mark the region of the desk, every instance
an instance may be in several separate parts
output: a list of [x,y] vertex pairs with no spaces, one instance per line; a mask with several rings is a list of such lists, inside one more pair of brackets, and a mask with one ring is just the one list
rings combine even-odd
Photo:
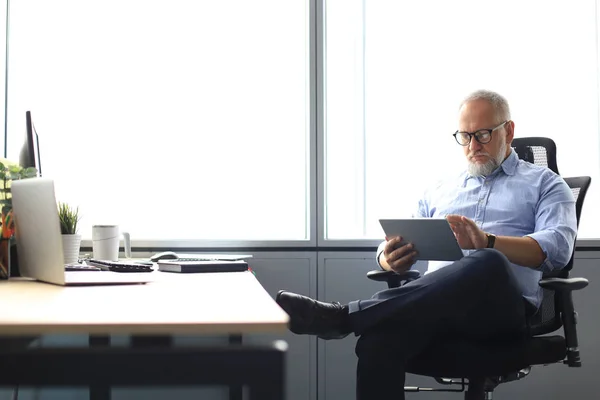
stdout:
[[[128,334],[137,336],[222,334],[233,335],[285,332],[289,318],[273,300],[250,272],[231,273],[181,274],[153,272],[154,282],[145,284],[100,286],[64,287],[19,278],[0,282],[0,297],[5,305],[0,312],[0,336],[11,336],[78,333],[92,335]],[[278,341],[269,346],[183,347],[103,347],[81,348],[0,348],[0,385],[24,385],[89,386],[225,384],[248,385],[252,399],[284,399],[284,364],[285,342]]]

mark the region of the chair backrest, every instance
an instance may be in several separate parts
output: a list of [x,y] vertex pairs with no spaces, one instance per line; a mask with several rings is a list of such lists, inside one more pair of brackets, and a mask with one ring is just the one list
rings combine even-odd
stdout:
[[[526,161],[549,168],[558,174],[558,169],[556,159],[556,145],[552,139],[540,137],[533,137],[529,138],[517,138],[513,139],[512,146],[515,150],[520,158]],[[543,289],[543,300],[539,312],[530,320],[531,328],[531,334],[536,335],[548,333],[556,330],[560,328],[562,324],[562,320],[556,311],[557,307],[558,298],[553,290]],[[564,178],[565,182],[569,185],[576,201],[576,208],[577,226],[579,226],[580,217],[586,193],[591,182],[591,177],[574,177]],[[573,252],[567,265],[561,270],[544,274],[543,278],[554,277],[567,277],[573,265],[575,249]]]
[[513,147],[520,159],[531,163],[549,168],[557,174],[559,174],[556,157],[556,147],[555,143],[552,139],[543,137],[528,137],[524,138],[514,138],[511,145]]
[[[564,178],[565,182],[567,183],[571,190],[575,199],[576,203],[576,209],[577,227],[579,227],[581,213],[586,194],[589,187],[591,183],[591,177],[585,176],[581,176],[579,177],[568,177]],[[563,271],[571,271],[573,264],[575,251],[574,247],[572,256],[569,262],[559,273]]]

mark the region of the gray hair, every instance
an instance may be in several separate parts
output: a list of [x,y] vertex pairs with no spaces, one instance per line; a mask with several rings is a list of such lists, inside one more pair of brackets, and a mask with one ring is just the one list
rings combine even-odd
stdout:
[[500,123],[511,119],[510,111],[508,103],[506,99],[501,95],[495,92],[487,90],[477,90],[464,98],[460,105],[459,110],[465,104],[472,101],[480,100],[484,100],[491,104],[496,111],[497,122]]

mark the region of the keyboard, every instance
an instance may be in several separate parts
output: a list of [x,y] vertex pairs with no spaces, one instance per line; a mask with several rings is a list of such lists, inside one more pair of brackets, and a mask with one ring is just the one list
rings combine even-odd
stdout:
[[85,264],[98,267],[101,269],[116,272],[152,272],[153,270],[152,266],[137,263],[133,262],[115,261],[98,260],[92,259],[88,259]]
[[65,271],[98,271],[102,270],[99,267],[91,265],[81,264],[66,264],[65,267]]

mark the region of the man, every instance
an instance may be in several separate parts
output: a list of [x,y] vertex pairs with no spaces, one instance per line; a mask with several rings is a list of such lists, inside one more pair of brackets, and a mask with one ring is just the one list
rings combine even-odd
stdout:
[[[346,305],[322,302],[282,290],[277,296],[277,302],[290,316],[290,330],[298,334],[313,334],[325,339],[342,338],[352,332],[360,336],[356,351],[359,358],[357,380],[357,399],[403,399],[405,367],[410,359],[420,354],[431,344],[452,336],[488,340],[522,337],[526,333],[528,317],[536,312],[542,301],[542,292],[538,284],[543,271],[563,268],[569,261],[576,235],[575,200],[565,181],[550,170],[520,160],[511,147],[515,125],[511,118],[507,101],[497,93],[482,90],[472,93],[460,104],[458,126],[454,137],[463,150],[467,160],[467,170],[455,179],[442,183],[425,193],[419,204],[418,217],[447,219],[466,257],[453,263],[430,263],[424,276],[401,287],[378,292],[371,299],[354,301]],[[383,269],[401,272],[408,270],[414,263],[418,249],[411,244],[401,245],[402,237],[392,237],[383,242],[377,251],[377,261]],[[388,357],[392,347],[395,357]]]

